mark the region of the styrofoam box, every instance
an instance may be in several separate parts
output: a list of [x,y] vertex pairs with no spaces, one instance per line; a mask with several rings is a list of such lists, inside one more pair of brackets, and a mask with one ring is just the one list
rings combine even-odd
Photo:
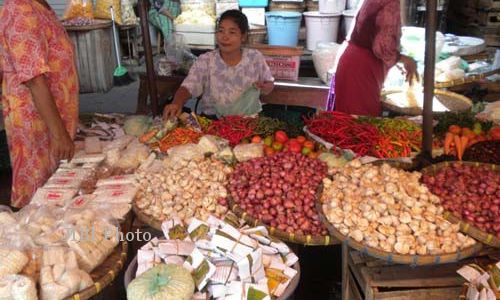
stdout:
[[178,31],[176,29],[175,33],[183,35],[184,39],[185,40],[187,44],[192,45],[213,46],[215,46],[216,42],[216,40],[215,33],[194,32],[190,32]]
[[178,24],[174,25],[174,31],[188,32],[192,32],[211,33],[215,33],[216,28],[215,24],[210,25],[190,24]]
[[224,12],[228,10],[234,9],[238,10],[239,9],[239,5],[238,2],[216,2],[216,16],[217,18]]
[[280,80],[285,80],[298,81],[299,70],[300,64],[300,56],[270,56],[264,55],[266,62],[268,65],[274,78]]
[[241,10],[243,14],[245,14],[247,18],[250,25],[254,24],[256,25],[260,25],[264,26],[265,24],[265,8],[242,8]]

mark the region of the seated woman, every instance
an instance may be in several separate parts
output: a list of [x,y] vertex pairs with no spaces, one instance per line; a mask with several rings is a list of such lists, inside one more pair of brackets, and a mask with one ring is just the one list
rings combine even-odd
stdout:
[[173,31],[173,21],[180,13],[180,4],[179,0],[150,0],[151,5],[148,14],[148,18],[149,22],[162,32],[164,40],[169,40],[171,35]]
[[173,102],[164,108],[164,118],[180,115],[183,105],[191,98],[202,96],[201,103],[202,113],[208,116],[243,115],[253,115],[261,112],[261,104],[259,98],[260,93],[267,94],[271,92],[274,86],[274,80],[262,54],[258,50],[241,48],[246,40],[249,28],[248,21],[245,15],[237,10],[228,10],[222,14],[217,23],[217,31],[216,36],[218,49],[202,54],[196,61],[190,70],[188,75],[175,95]]

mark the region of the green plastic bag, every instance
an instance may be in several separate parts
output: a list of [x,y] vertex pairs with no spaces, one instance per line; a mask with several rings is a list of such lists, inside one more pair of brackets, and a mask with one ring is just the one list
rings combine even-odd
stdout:
[[230,104],[226,105],[215,105],[214,108],[215,108],[217,117],[232,115],[242,115],[249,116],[254,115],[258,113],[262,110],[262,106],[260,102],[260,90],[252,86],[246,90],[237,100]]

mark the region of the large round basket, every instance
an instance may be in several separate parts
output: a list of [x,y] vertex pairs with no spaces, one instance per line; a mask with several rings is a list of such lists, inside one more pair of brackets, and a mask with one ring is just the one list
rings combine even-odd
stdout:
[[161,227],[162,223],[161,221],[156,219],[151,216],[146,214],[140,209],[136,206],[135,201],[132,206],[132,208],[135,214],[140,221],[145,224],[157,230],[162,231]]
[[326,236],[318,235],[317,236],[289,233],[268,225],[260,220],[254,218],[247,213],[237,204],[234,201],[231,197],[228,197],[228,201],[230,210],[235,213],[238,217],[242,219],[251,226],[265,226],[268,230],[270,235],[283,241],[286,242],[305,245],[312,246],[325,246],[334,244],[338,244],[338,241],[334,239],[330,236]]
[[127,258],[128,245],[126,241],[124,241],[119,244],[103,263],[98,267],[90,274],[94,282],[94,284],[88,288],[65,299],[82,300],[89,299],[94,296],[98,294],[106,287],[112,283],[123,267],[126,262]]
[[321,201],[319,199],[316,203],[316,208],[320,217],[320,218],[327,228],[332,236],[351,247],[366,254],[391,263],[407,264],[415,266],[430,265],[455,262],[470,256],[481,250],[482,244],[478,243],[468,248],[453,254],[431,255],[404,255],[388,252],[367,246],[367,245],[360,243],[344,235],[333,226],[324,215]]
[[[300,267],[299,263],[296,263],[293,267],[297,272],[297,274],[291,281],[287,288],[284,292],[281,297],[280,297],[275,300],[285,300],[291,297],[293,293],[297,287],[300,280]],[[129,284],[135,277],[135,276],[137,269],[138,264],[137,263],[137,256],[136,256],[129,265],[126,270],[124,278],[124,285],[126,290]]]
[[[485,244],[492,246],[496,248],[500,248],[500,239],[493,235],[485,232],[478,228],[464,221],[450,212],[445,212],[444,217],[449,221],[455,224],[459,223],[460,227],[460,231]],[[422,173],[431,175],[437,173],[441,169],[445,167],[449,166],[453,163],[457,163],[465,165],[478,166],[486,166],[491,167],[491,169],[497,172],[500,172],[499,166],[492,164],[487,164],[476,162],[444,162],[435,164],[421,170]]]
[[[465,111],[471,108],[473,103],[470,99],[462,95],[448,91],[436,89],[434,92],[434,96],[438,99],[438,101],[450,111],[454,112],[458,112]],[[399,97],[406,97],[403,91],[399,90],[384,91],[381,98],[383,108],[396,113],[407,115],[417,116],[422,114],[422,107],[404,107],[397,105],[391,101],[387,99],[388,95],[398,94],[402,95]],[[434,114],[438,114],[443,112],[436,112],[435,110]]]
[[490,76],[495,74],[500,73],[500,68],[497,68],[483,73],[477,74],[471,74],[459,79],[454,80],[445,82],[436,82],[434,86],[434,87],[438,89],[447,88],[453,87],[470,83],[476,82]]

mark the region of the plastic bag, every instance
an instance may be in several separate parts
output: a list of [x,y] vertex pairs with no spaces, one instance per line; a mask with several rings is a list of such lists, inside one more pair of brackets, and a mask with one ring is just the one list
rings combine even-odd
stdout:
[[232,115],[241,115],[250,116],[258,113],[262,110],[262,106],[259,99],[260,95],[260,91],[252,85],[251,87],[244,91],[237,100],[232,103],[227,105],[215,104],[214,106],[216,113],[218,117]]
[[122,16],[123,25],[133,25],[137,24],[138,21],[135,13],[133,7],[134,5],[131,0],[122,0],[121,5],[122,12],[121,16]]
[[210,135],[205,135],[200,138],[200,139],[198,143],[198,146],[203,153],[212,153],[214,154],[219,152],[224,148],[229,146],[229,142],[226,140],[222,138],[216,136]]
[[252,144],[241,144],[234,147],[233,151],[236,158],[239,162],[241,162],[260,157],[264,156],[263,148],[263,144],[250,143]]
[[46,247],[43,252],[42,266],[40,274],[41,299],[63,299],[69,296],[85,289],[93,284],[93,281],[88,273],[82,270],[78,267],[77,256],[75,252],[65,247]]
[[197,144],[183,144],[185,145],[181,145],[170,148],[167,152],[170,159],[174,161],[179,159],[186,160],[191,160],[204,157],[204,155],[203,151],[199,148]]
[[77,18],[92,19],[93,19],[94,15],[93,14],[93,4],[92,0],[69,0],[69,1],[66,6],[66,10],[63,17],[64,20],[68,20]]
[[176,67],[181,64],[183,59],[184,53],[188,48],[185,42],[183,34],[173,33],[170,39],[166,39],[164,45],[165,54],[168,61],[174,63]]
[[111,20],[111,14],[110,9],[111,5],[113,7],[115,22],[120,25],[123,25],[122,18],[121,5],[120,0],[96,0],[96,5],[94,17],[100,19],[104,19]]
[[326,84],[328,84],[328,72],[335,64],[336,58],[340,45],[336,43],[318,43],[317,48],[313,51],[312,55],[313,61],[314,66],[319,78]]

